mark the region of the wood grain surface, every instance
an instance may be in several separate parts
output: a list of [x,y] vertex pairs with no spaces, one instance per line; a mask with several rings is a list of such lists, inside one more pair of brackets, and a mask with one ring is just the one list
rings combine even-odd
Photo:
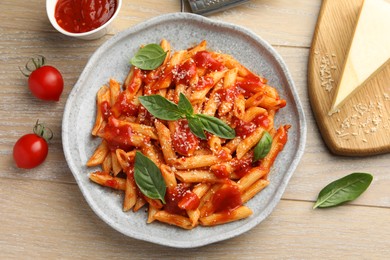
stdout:
[[[1,0],[0,22],[0,132],[0,259],[188,259],[335,259],[383,259],[390,254],[390,225],[388,218],[390,211],[390,190],[389,154],[366,157],[344,157],[331,154],[321,136],[309,104],[307,84],[307,68],[311,42],[321,5],[320,0],[252,0],[242,6],[209,16],[210,18],[234,23],[250,29],[274,46],[284,59],[293,77],[306,114],[308,129],[308,138],[304,155],[287,188],[280,203],[266,220],[248,232],[235,238],[200,248],[181,250],[156,245],[127,237],[112,229],[97,217],[87,205],[67,165],[62,151],[61,136],[62,114],[67,97],[92,53],[116,32],[161,14],[180,11],[180,2],[175,0],[146,0],[142,1],[124,0],[122,8],[109,35],[94,41],[84,41],[68,38],[57,33],[51,26],[46,16],[44,1]],[[49,63],[57,67],[64,76],[65,88],[59,102],[50,103],[37,100],[29,92],[26,79],[20,74],[18,66],[23,66],[29,56],[37,53],[45,55]],[[367,191],[358,199],[346,205],[326,210],[312,210],[313,203],[319,192],[326,184],[352,172],[371,172],[374,176],[373,182]],[[50,144],[50,152],[44,164],[32,170],[17,169],[12,159],[12,148],[17,139],[24,134],[31,132],[33,125],[38,118],[53,130],[54,138]]]
[[[323,137],[330,150],[335,154],[354,156],[362,156],[390,152],[390,63],[380,70],[371,78],[350,98],[339,108],[339,112],[329,115],[330,108],[340,79],[344,64],[354,32],[363,0],[347,0],[343,1],[325,0],[323,2],[316,29],[314,34],[313,43],[309,57],[308,82],[309,95],[314,113]],[[387,23],[390,25],[390,18]]]

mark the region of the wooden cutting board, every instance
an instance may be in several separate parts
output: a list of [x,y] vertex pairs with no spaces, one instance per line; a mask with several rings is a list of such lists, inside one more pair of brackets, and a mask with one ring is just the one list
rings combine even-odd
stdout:
[[[309,57],[308,72],[308,90],[310,102],[319,128],[323,138],[331,151],[336,154],[350,156],[363,156],[390,152],[390,66],[389,62],[362,87],[340,108],[339,112],[332,115],[328,115],[342,70],[344,62],[355,28],[363,0],[324,0],[322,5],[313,39]],[[390,29],[390,16],[389,18],[389,31]]]

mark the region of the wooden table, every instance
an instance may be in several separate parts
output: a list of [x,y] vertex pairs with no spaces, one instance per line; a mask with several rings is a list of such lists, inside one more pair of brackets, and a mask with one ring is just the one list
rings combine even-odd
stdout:
[[[101,258],[156,259],[163,257],[182,259],[187,257],[217,259],[223,258],[297,258],[301,259],[324,258],[384,258],[390,254],[390,189],[389,154],[359,158],[332,156],[322,140],[311,110],[307,93],[307,67],[310,44],[321,4],[320,0],[253,0],[243,6],[210,16],[213,19],[225,21],[247,27],[272,44],[285,60],[296,84],[306,114],[308,131],[305,153],[280,202],[268,218],[250,231],[233,239],[200,248],[180,250],[160,246],[126,237],[109,227],[94,214],[85,201],[68,167],[63,154],[61,140],[61,124],[64,107],[68,96],[91,54],[116,32],[161,14],[180,11],[179,0],[145,0],[141,1],[125,0],[111,34],[94,41],[82,41],[63,36],[54,30],[47,19],[44,1],[1,0],[2,11],[0,17],[0,119],[0,259],[63,258],[69,259],[86,258],[97,259]],[[32,54],[42,54],[64,74],[65,88],[59,102],[53,103],[39,101],[31,95],[27,87],[27,81],[18,70]],[[356,201],[340,207],[323,210],[312,210],[313,203],[318,193],[326,184],[352,172],[371,172],[375,177],[369,189]],[[38,118],[53,130],[54,138],[50,144],[50,152],[44,164],[32,170],[17,169],[12,158],[12,148],[18,137],[30,132]]]

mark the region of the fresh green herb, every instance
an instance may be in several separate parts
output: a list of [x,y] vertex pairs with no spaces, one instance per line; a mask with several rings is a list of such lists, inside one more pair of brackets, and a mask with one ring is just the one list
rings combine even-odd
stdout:
[[197,114],[196,116],[198,117],[202,124],[204,129],[209,132],[213,134],[222,138],[229,139],[233,139],[235,136],[235,130],[219,119],[214,117],[202,114]]
[[141,69],[146,70],[151,70],[155,69],[161,65],[165,59],[167,53],[163,50],[161,46],[157,44],[148,44],[139,50],[135,55],[130,61],[131,64]]
[[373,177],[371,174],[365,173],[353,173],[351,174],[332,182],[322,189],[319,194],[316,202],[312,209],[319,207],[322,208],[336,206],[348,201],[352,201],[361,195],[369,186],[372,181]]
[[262,137],[254,149],[254,155],[253,162],[255,162],[259,160],[259,159],[263,159],[269,152],[271,148],[272,142],[272,138],[270,134],[266,131],[265,131]]
[[160,95],[151,95],[149,96],[141,96],[140,95],[139,100],[144,107],[153,115],[158,118],[164,120],[177,120],[183,117],[183,111],[174,103],[166,99]]
[[184,94],[180,93],[178,105],[177,105],[170,101],[159,95],[152,95],[139,97],[141,104],[154,116],[163,120],[177,120],[181,118],[186,118],[188,122],[191,132],[201,139],[207,139],[204,130],[222,138],[231,139],[235,137],[235,130],[218,118],[202,114],[194,114],[192,105],[191,104]]
[[137,151],[135,156],[134,173],[134,178],[137,185],[141,192],[146,196],[153,199],[160,199],[165,205],[165,199],[164,199],[166,191],[166,185],[161,173],[158,167],[154,163],[154,162],[147,157],[142,154],[141,152]]
[[187,116],[192,115],[194,113],[193,108],[190,102],[183,93],[180,93],[179,97],[178,108]]
[[192,133],[198,137],[204,140],[208,139],[207,138],[204,132],[204,127],[198,117],[190,116],[191,117],[187,117],[189,127]]

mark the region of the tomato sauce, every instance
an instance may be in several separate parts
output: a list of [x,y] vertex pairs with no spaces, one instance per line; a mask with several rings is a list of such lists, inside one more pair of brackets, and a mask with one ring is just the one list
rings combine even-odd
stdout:
[[128,125],[120,125],[118,124],[116,119],[112,117],[110,117],[107,124],[104,128],[104,133],[103,131],[104,138],[107,142],[111,150],[121,149],[126,150],[124,151],[129,150],[132,146],[131,138],[132,132],[132,128]]
[[287,131],[289,127],[289,126],[285,128],[283,127],[278,129],[278,142],[284,145],[285,144],[286,144],[288,138]]
[[263,89],[264,85],[266,82],[267,81],[255,75],[250,73],[245,78],[237,80],[236,83],[236,87],[238,87],[250,92],[255,93],[260,91]]
[[265,115],[259,115],[251,121],[250,122],[246,122],[242,120],[238,119],[233,120],[235,125],[236,125],[235,129],[236,135],[241,137],[244,138],[248,136],[254,132],[258,126],[260,126],[266,129],[269,127],[270,122],[267,116]]
[[236,135],[237,136],[244,138],[246,137],[255,131],[256,127],[256,126],[254,123],[250,122],[246,122],[242,120],[237,119],[236,121],[236,125],[235,129]]
[[221,89],[217,91],[217,93],[221,101],[224,101],[233,103],[234,101],[237,97],[240,92],[238,88],[229,88],[227,89]]
[[160,67],[155,70],[152,70],[145,74],[144,79],[143,77],[145,84],[144,88],[145,87],[149,85],[159,79],[159,78],[161,71]]
[[116,0],[59,0],[56,5],[55,12],[55,18],[60,27],[69,32],[74,33],[82,33],[94,30],[104,24],[112,17],[115,12],[117,8]]
[[124,91],[120,93],[117,100],[113,106],[111,110],[112,114],[117,118],[121,115],[128,116],[136,116],[138,112],[138,106],[133,103],[129,100],[128,100],[126,91]]
[[142,79],[146,78],[146,76],[143,72],[143,71],[138,68],[135,68],[133,74],[133,78],[128,84],[124,86],[124,90],[125,89],[131,93],[135,94],[138,90],[140,87],[142,83]]
[[237,208],[242,205],[241,193],[237,185],[228,184],[226,185],[225,185],[214,194],[212,203],[213,205],[214,212],[229,212]]
[[200,200],[198,196],[193,192],[189,190],[184,194],[184,195],[182,199],[179,201],[178,206],[179,208],[187,210],[193,210],[197,209],[200,203]]
[[201,90],[206,88],[210,88],[214,85],[214,81],[212,77],[206,76],[204,77],[200,77],[197,84],[195,88],[197,90]]
[[270,123],[270,121],[268,117],[269,116],[263,115],[265,114],[261,114],[259,115],[252,120],[252,122],[256,124],[258,126],[262,126],[264,128],[268,128]]
[[115,189],[119,189],[120,186],[117,180],[113,179],[109,179],[111,180],[106,180],[105,182],[105,186],[107,186]]
[[191,60],[188,60],[184,63],[179,66],[180,67],[173,69],[177,71],[175,71],[174,76],[173,78],[176,83],[176,84],[180,84],[189,85],[190,81],[196,74],[196,66],[193,60],[189,59]]
[[231,159],[231,157],[229,153],[224,149],[221,149],[217,154],[217,158],[221,160],[222,161],[226,161],[230,159]]
[[182,208],[180,208],[178,204],[182,200],[185,195],[187,191],[187,189],[184,185],[180,183],[174,188],[167,188],[167,191],[165,197],[166,204],[165,204],[163,209],[168,212],[174,214],[186,216],[186,210]]
[[199,51],[201,52],[197,52],[194,56],[194,59],[197,66],[197,67],[209,69],[213,71],[220,71],[224,69],[225,68],[223,64],[212,57],[210,53],[207,51]]
[[103,101],[100,106],[101,112],[104,119],[106,120],[112,115],[110,103],[107,101]]
[[227,168],[226,166],[221,164],[222,165],[219,165],[215,167],[214,166],[213,172],[216,177],[220,179],[224,179],[229,177],[229,173]]
[[191,156],[195,151],[199,144],[199,140],[190,130],[187,120],[182,119],[175,122],[176,127],[172,139],[172,144],[176,152],[177,152],[182,155],[187,156]]
[[138,115],[139,123],[142,124],[149,126],[153,126],[153,122],[154,118],[141,104],[138,109]]
[[[159,78],[153,86],[152,85],[151,91],[157,91],[160,89],[168,88],[169,86],[169,85],[173,79],[173,69],[171,68],[167,68],[159,77]],[[151,92],[150,94],[152,94]]]
[[241,178],[246,175],[247,172],[252,169],[253,153],[254,152],[251,152],[251,156],[239,159],[235,158],[232,161],[232,165],[235,170],[235,174],[240,178]]

